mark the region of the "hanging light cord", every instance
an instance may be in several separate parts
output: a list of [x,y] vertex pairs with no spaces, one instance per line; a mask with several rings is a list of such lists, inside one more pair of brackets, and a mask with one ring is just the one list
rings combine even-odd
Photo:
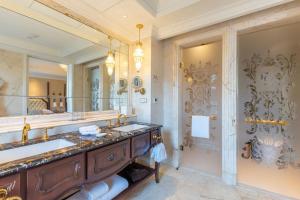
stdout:
[[140,36],[141,28],[139,28],[139,45],[140,43]]
[[111,50],[111,36],[110,38],[110,52]]

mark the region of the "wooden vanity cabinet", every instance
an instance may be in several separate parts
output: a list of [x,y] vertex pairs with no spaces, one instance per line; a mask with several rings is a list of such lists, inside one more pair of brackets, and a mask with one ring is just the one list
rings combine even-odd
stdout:
[[80,154],[74,156],[57,161],[35,168],[31,169],[27,171],[27,200],[50,200],[57,199],[61,196],[66,192],[72,189],[79,187],[84,182],[85,178],[85,158],[84,154]]
[[14,174],[16,175],[5,176],[7,177],[0,178],[0,189],[4,189],[7,190],[8,194],[8,197],[15,196],[21,196],[21,186],[20,188],[21,183],[20,178],[20,174]]
[[139,157],[137,156],[142,156],[146,154],[150,148],[150,132],[136,136],[131,139],[131,157],[134,158]]
[[130,141],[128,138],[127,140],[99,149],[91,151],[87,153],[87,174],[88,182],[93,182],[98,180],[102,180],[112,175],[117,173],[125,167],[127,166],[131,159],[130,158]]

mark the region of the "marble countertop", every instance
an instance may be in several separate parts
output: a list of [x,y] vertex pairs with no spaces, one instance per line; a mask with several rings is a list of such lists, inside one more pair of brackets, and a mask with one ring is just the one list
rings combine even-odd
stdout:
[[[128,124],[136,124],[147,125],[148,127],[129,132],[121,132],[113,130],[112,129],[117,127],[107,128],[109,127],[101,127],[102,132],[108,133],[107,135],[99,138],[95,137],[90,137],[82,136],[79,132],[69,133],[60,134],[49,137],[48,141],[59,139],[65,139],[71,142],[75,143],[75,145],[61,149],[29,157],[11,162],[0,164],[0,177],[7,176],[30,168],[39,166],[53,161],[72,156],[77,154],[106,146],[144,133],[148,131],[154,130],[158,129],[162,127],[161,125],[150,124],[146,123],[138,123],[134,122]],[[25,144],[20,143],[9,143],[0,145],[0,151],[6,150],[19,147],[40,143],[45,141],[41,139],[36,139],[30,140]]]

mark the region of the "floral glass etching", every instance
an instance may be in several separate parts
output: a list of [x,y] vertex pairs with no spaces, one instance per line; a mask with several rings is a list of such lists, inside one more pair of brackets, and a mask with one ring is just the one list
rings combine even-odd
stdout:
[[[244,103],[244,114],[246,119],[261,120],[270,120],[281,121],[281,120],[289,122],[295,120],[295,103],[290,96],[295,86],[296,54],[286,55],[279,54],[274,57],[269,49],[266,55],[253,54],[251,58],[244,60],[245,69],[243,70],[247,78],[249,94],[250,99]],[[290,164],[297,166],[293,157],[295,152],[291,140],[292,142],[293,137],[288,130],[288,126],[265,124],[257,124],[253,123],[249,127],[246,132],[253,137],[248,141],[247,141],[243,150],[246,151],[250,151],[251,156],[247,157],[247,153],[245,151],[242,156],[244,158],[250,158],[268,165],[276,165],[280,169],[285,168]],[[252,148],[247,148],[250,142]]]
[[[214,116],[218,116],[218,96],[217,92],[218,82],[218,65],[214,64],[210,62],[203,63],[200,61],[196,64],[191,64],[184,68],[184,81],[183,85],[184,93],[184,131],[185,129],[183,145],[191,147],[195,142],[202,142],[197,140],[204,140],[200,138],[191,138],[191,123],[192,115]],[[221,148],[215,144],[218,144],[217,135],[217,120],[211,120],[210,125],[210,139],[205,141],[205,144],[216,149]]]

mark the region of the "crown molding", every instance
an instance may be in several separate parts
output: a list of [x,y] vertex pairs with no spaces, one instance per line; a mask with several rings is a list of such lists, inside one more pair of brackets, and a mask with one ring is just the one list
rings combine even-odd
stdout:
[[168,25],[163,27],[159,27],[157,31],[157,39],[165,39],[179,35],[185,33],[209,26],[236,18],[249,14],[273,7],[291,2],[294,0],[266,0],[262,1],[258,0],[244,0],[221,8],[216,9],[205,14],[196,16],[192,18],[180,21],[176,23]]

